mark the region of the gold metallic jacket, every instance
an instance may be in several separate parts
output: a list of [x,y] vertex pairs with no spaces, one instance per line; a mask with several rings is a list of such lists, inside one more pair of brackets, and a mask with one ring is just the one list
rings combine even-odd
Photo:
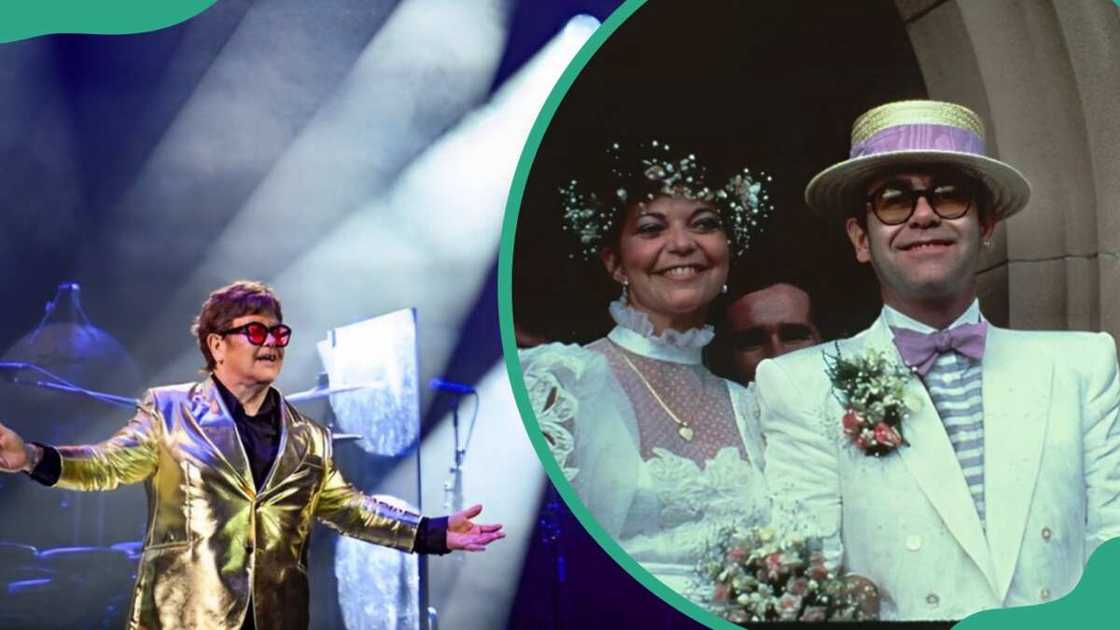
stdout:
[[240,629],[246,614],[254,614],[257,629],[305,629],[308,625],[307,545],[315,518],[345,534],[404,551],[413,551],[420,516],[356,491],[333,466],[330,432],[283,401],[281,440],[277,457],[261,491],[256,492],[246,455],[232,419],[212,379],[198,383],[150,389],[134,418],[110,439],[95,446],[58,447],[63,464],[57,487],[78,490],[110,490],[121,484],[146,482],[149,500],[149,521],[127,628]]

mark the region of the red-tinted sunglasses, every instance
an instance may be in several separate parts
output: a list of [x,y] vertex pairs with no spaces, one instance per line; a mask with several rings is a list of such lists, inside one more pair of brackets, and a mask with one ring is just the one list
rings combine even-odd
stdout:
[[231,334],[243,334],[252,345],[262,346],[271,334],[276,346],[281,347],[287,346],[290,340],[292,332],[290,326],[279,324],[269,327],[259,322],[251,322],[240,326],[224,330],[217,333],[223,336]]

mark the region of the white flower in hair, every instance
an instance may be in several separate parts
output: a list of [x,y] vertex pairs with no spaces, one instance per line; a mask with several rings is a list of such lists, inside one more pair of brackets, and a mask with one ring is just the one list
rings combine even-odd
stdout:
[[[670,145],[652,139],[648,144],[639,144],[628,153],[619,142],[612,143],[607,151],[610,162],[610,178],[618,184],[614,186],[616,202],[605,202],[592,192],[582,190],[578,179],[573,179],[559,189],[563,200],[563,227],[576,237],[580,256],[586,260],[594,259],[625,205],[638,200],[639,190],[631,190],[627,187],[640,186],[646,189],[645,200],[650,202],[658,195],[678,196],[696,200],[715,202],[738,254],[742,254],[749,248],[751,240],[761,230],[764,223],[774,211],[760,178],[771,181],[769,176],[754,177],[748,169],[743,169],[721,187],[709,186],[707,170],[692,152],[676,159],[672,154]],[[641,184],[640,179],[652,184],[657,192],[650,192],[648,184]]]

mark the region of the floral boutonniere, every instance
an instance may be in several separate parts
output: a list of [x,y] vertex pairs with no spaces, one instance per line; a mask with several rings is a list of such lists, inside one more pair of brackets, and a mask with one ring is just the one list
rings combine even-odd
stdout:
[[833,393],[846,412],[841,419],[844,433],[852,443],[867,455],[876,457],[888,454],[902,445],[909,446],[902,433],[902,424],[912,410],[905,398],[905,387],[911,372],[895,361],[890,353],[882,350],[870,349],[858,356],[851,358],[842,356],[837,345],[836,355],[825,354],[826,370],[833,386]]

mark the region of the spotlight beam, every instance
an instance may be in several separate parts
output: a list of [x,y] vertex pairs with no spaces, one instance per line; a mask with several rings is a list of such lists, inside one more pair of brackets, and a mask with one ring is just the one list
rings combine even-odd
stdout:
[[[591,18],[581,18],[570,24],[498,91],[489,104],[472,113],[409,166],[386,195],[373,199],[336,225],[335,229],[273,276],[267,276],[286,299],[285,318],[298,330],[318,331],[411,305],[417,307],[420,332],[421,377],[425,380],[441,372],[456,343],[461,326],[485,281],[497,250],[505,202],[521,148],[545,98],[568,63],[599,23]],[[284,387],[302,389],[318,370],[318,360],[310,348],[293,344],[287,356]],[[198,359],[190,351],[168,370],[189,369]]]
[[[463,3],[450,0],[408,0],[400,5],[358,58],[352,69],[274,164],[221,232],[199,246],[206,252],[144,330],[141,346],[148,353],[142,358],[152,366],[171,354],[171,346],[162,342],[168,330],[181,329],[183,314],[195,311],[204,292],[237,277],[272,278],[331,233],[366,202],[383,196],[403,168],[449,127],[484,99],[501,56],[508,13],[506,0]],[[319,330],[374,314],[367,312],[348,320],[335,320]],[[291,304],[298,292],[283,292]]]
[[[243,2],[220,3],[212,11],[226,11],[231,16],[207,29],[189,23],[177,57],[165,76],[182,80],[181,68],[198,63],[198,56],[219,49],[121,197],[101,212],[101,221],[114,229],[85,235],[76,267],[82,271],[78,280],[97,289],[88,293],[87,306],[93,311],[114,312],[127,303],[141,323],[155,318],[168,296],[168,279],[182,278],[183,270],[195,267],[228,222],[233,211],[246,201],[303,129],[347,77],[353,65],[396,6],[395,0],[324,0],[313,5],[297,0],[275,0],[248,4]],[[125,344],[138,349],[137,359],[150,366],[152,356],[166,356],[176,346],[173,335],[157,335],[155,343],[144,338],[140,326],[121,335]],[[237,21],[232,33],[227,35],[231,19]],[[212,19],[209,11],[197,19]],[[182,330],[182,321],[173,330]]]

